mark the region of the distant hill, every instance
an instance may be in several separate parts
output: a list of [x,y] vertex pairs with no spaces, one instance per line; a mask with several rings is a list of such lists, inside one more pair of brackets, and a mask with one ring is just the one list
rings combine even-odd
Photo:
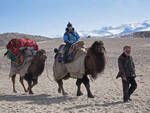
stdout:
[[50,40],[50,38],[49,37],[34,35],[25,34],[19,33],[2,33],[4,34],[0,34],[0,46],[5,46],[8,42],[9,41],[14,38],[29,38],[33,39],[38,42],[41,41]]
[[140,23],[135,23],[125,24],[117,26],[113,26],[103,27],[99,29],[97,29],[90,31],[81,31],[79,32],[80,36],[85,37],[89,36],[94,37],[92,36],[101,37],[107,36],[105,37],[110,36],[108,37],[116,36],[114,37],[119,36],[117,37],[127,35],[133,33],[146,31],[150,31],[150,20],[146,20]]
[[121,36],[121,38],[150,38],[150,31],[140,31],[142,32],[138,32],[132,33],[128,35]]

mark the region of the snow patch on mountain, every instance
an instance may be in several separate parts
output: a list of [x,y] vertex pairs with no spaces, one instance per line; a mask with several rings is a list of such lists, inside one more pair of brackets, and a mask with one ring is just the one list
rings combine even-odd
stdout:
[[100,29],[98,29],[90,31],[80,31],[79,34],[84,37],[91,36],[100,36],[98,37],[110,36],[119,35],[117,36],[129,35],[127,34],[143,31],[150,31],[150,20],[146,20],[141,23],[136,23],[124,24],[119,26],[113,27],[115,26],[103,27]]

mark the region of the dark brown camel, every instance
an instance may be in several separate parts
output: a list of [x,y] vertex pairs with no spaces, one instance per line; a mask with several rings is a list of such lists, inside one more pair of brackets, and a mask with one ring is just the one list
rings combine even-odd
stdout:
[[[92,75],[91,76],[94,80],[98,77],[96,76],[103,71],[105,67],[105,49],[104,45],[102,41],[95,41],[90,48],[87,49],[87,51],[84,61],[83,60],[85,67],[85,72],[82,78],[78,78],[76,82],[77,88],[77,96],[81,96],[82,94],[81,90],[80,89],[81,84],[83,83],[87,91],[87,94],[89,98],[94,98],[93,94],[91,93],[89,80],[88,75]],[[64,91],[63,84],[63,79],[65,80],[69,78],[70,78],[70,73],[67,74],[62,78],[56,80],[56,81],[58,84],[58,92],[61,93],[61,91],[63,95],[64,95],[68,94]],[[55,64],[59,61],[56,60],[57,58],[58,50],[57,52],[55,48],[56,56],[55,54],[55,61],[53,67],[53,71],[59,71],[56,69],[59,69],[58,66],[59,65],[59,67],[63,66],[63,64],[60,64],[58,63],[57,67]],[[54,77],[55,79],[55,74]]]
[[[36,54],[33,58],[30,65],[29,66],[27,72],[24,76],[20,76],[20,81],[23,87],[25,92],[28,92],[29,90],[29,94],[33,94],[32,89],[38,82],[38,78],[42,73],[44,69],[45,63],[47,56],[46,58],[46,54],[45,50],[42,50],[42,49],[38,51],[37,50]],[[13,92],[16,92],[15,85],[15,80],[16,74],[11,77],[13,85]],[[27,81],[28,85],[28,89],[26,89],[24,84],[23,79],[25,79]]]

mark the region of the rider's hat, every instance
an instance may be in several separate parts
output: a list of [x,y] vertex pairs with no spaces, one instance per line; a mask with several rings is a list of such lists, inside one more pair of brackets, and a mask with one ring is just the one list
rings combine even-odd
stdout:
[[67,28],[72,27],[72,24],[69,22],[68,21]]

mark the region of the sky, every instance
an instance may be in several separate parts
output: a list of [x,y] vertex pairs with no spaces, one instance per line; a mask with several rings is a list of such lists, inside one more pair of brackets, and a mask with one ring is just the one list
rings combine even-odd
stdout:
[[110,26],[114,26],[135,22],[141,22],[145,20],[150,19],[150,0],[0,0],[0,33],[13,32],[24,33],[34,35],[38,35],[47,36],[49,37],[59,35],[57,36],[63,35],[64,31],[65,33],[66,24],[70,21],[73,25],[75,27],[76,31],[88,31],[96,29],[100,29],[102,27]]

